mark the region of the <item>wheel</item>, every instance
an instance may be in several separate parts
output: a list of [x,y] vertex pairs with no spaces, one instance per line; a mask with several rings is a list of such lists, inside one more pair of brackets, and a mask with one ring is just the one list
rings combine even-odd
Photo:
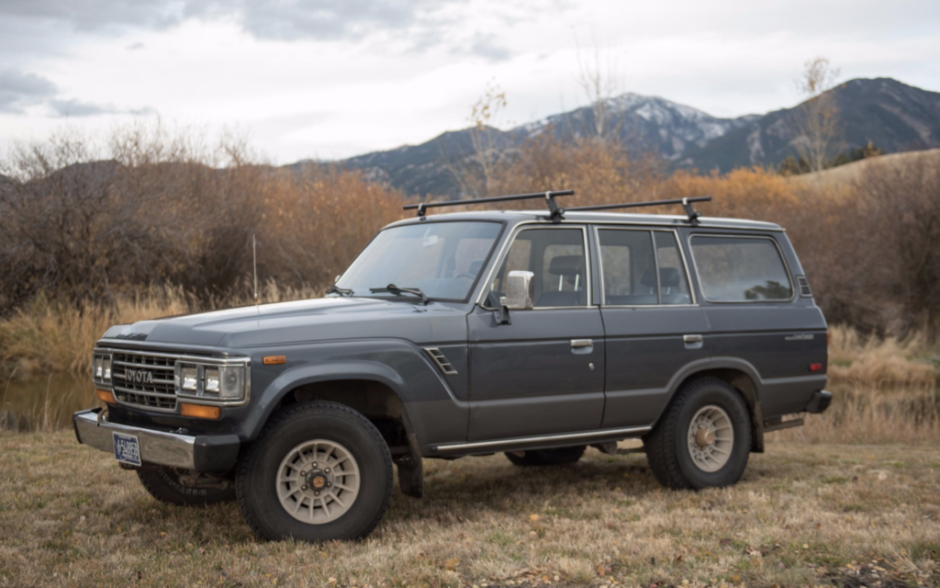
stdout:
[[721,487],[735,484],[742,476],[748,461],[751,442],[750,415],[744,400],[727,382],[716,378],[701,378],[687,384],[680,390],[655,428],[644,440],[650,467],[658,481],[666,487],[678,489],[700,489],[710,487]]
[[293,539],[311,542],[360,539],[368,535],[380,521],[389,504],[392,490],[392,461],[387,445],[375,426],[362,415],[346,406],[331,402],[318,401],[291,406],[273,416],[239,465],[236,475],[236,486],[238,502],[247,522],[258,535],[269,540]]
[[149,494],[156,499],[167,504],[186,506],[195,506],[236,500],[235,488],[196,488],[184,486],[180,482],[181,471],[172,468],[160,467],[156,468],[138,469],[136,473],[140,481]]
[[587,447],[586,446],[576,446],[552,449],[530,450],[519,453],[504,453],[510,462],[518,466],[547,466],[569,464],[576,463],[582,456]]

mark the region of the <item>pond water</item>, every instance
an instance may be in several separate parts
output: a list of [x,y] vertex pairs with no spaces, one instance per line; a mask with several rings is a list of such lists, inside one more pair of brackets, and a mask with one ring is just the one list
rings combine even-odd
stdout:
[[78,410],[95,407],[101,404],[96,397],[94,386],[89,376],[76,376],[66,373],[53,373],[43,377],[8,377],[0,381],[0,429],[20,431],[47,430],[70,427],[72,414]]

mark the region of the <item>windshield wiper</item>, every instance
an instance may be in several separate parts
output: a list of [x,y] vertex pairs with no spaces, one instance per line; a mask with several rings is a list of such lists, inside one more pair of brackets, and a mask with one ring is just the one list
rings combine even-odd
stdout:
[[334,284],[330,288],[326,290],[325,295],[333,294],[334,293],[344,297],[347,296],[352,296],[354,292],[352,289],[341,288]]
[[416,288],[399,287],[394,284],[390,284],[386,287],[382,288],[370,288],[370,293],[391,293],[397,296],[401,296],[403,294],[410,294],[421,298],[423,304],[428,305],[429,299],[420,289]]

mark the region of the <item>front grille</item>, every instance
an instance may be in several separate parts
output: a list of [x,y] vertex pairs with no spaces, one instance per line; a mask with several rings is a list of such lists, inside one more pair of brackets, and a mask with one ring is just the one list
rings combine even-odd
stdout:
[[112,358],[112,386],[115,397],[122,404],[134,405],[158,411],[175,411],[177,404],[174,380],[174,358],[147,354],[143,352],[123,352],[114,351]]

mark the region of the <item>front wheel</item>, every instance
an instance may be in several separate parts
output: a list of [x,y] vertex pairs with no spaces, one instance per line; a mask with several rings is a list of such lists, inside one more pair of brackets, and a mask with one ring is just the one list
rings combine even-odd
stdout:
[[750,416],[746,404],[738,392],[725,381],[715,378],[701,378],[685,385],[677,394],[655,428],[644,440],[650,468],[660,483],[669,488],[684,489],[698,489],[733,485],[741,478],[748,462],[751,442]]
[[289,407],[272,418],[240,464],[236,476],[238,502],[250,526],[261,537],[272,540],[291,538],[311,542],[360,539],[369,534],[380,521],[390,502],[392,486],[392,461],[386,443],[374,425],[358,412],[337,403],[318,401]]

